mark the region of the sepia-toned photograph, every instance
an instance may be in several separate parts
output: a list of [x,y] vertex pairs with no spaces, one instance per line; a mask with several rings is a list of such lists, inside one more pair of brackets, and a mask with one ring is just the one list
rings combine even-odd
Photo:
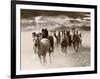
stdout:
[[21,33],[21,69],[23,70],[40,69],[49,68],[74,67],[81,67],[90,66],[90,57],[91,51],[90,53],[91,41],[91,33],[90,35],[91,29],[90,22],[91,22],[90,18],[91,14],[88,12],[78,12],[64,11],[66,12],[60,11],[53,11],[37,10],[21,9],[21,19],[20,23]]
[[14,24],[12,24],[16,26],[16,54],[15,52],[16,58],[16,75],[20,76],[19,77],[23,75],[34,76],[38,77],[39,76],[44,76],[41,74],[50,74],[51,76],[55,73],[58,73],[58,75],[69,74],[79,74],[84,73],[95,72],[96,68],[96,57],[95,40],[95,35],[96,21],[95,12],[94,8],[89,8],[79,7],[77,4],[77,7],[73,7],[70,5],[65,7],[61,7],[60,4],[58,4],[59,6],[57,7],[50,4],[48,4],[50,6],[43,6],[46,5],[46,4],[40,5],[33,3],[33,5],[16,5],[16,18],[14,18],[16,23]]

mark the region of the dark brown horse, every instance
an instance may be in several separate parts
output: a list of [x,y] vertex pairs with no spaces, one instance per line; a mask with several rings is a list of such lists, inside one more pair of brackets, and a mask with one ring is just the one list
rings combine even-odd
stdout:
[[73,44],[74,50],[77,52],[79,48],[80,38],[78,34],[78,32],[77,30],[75,35],[75,31],[74,33],[72,42]]
[[79,35],[79,45],[82,46],[82,37],[81,33],[77,34]]
[[57,44],[59,47],[61,40],[61,34],[59,30],[57,37],[56,36],[57,40]]
[[47,38],[49,39],[51,46],[50,51],[53,52],[54,50],[54,41],[53,36],[48,36]]
[[69,46],[69,41],[67,35],[66,35],[62,38],[61,43],[61,50],[64,52],[68,51],[67,50],[68,44]]
[[68,36],[69,43],[69,47],[73,46],[72,45],[72,41],[70,31],[66,31],[66,35]]

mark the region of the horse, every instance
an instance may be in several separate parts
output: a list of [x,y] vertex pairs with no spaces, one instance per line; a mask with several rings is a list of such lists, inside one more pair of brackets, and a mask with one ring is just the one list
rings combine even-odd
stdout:
[[37,35],[34,31],[32,34],[33,40],[33,48],[35,55],[37,53],[37,49],[38,50],[36,45],[35,44],[35,40],[37,39]]
[[79,35],[79,45],[82,46],[82,37],[81,33],[77,34]]
[[79,48],[80,36],[79,38],[78,32],[77,30],[75,35],[75,33],[74,31],[73,40],[72,41],[75,52],[77,52]]
[[70,31],[66,31],[66,33],[68,37],[69,43],[69,47],[73,46],[72,45],[72,41]]
[[54,42],[54,47],[58,46],[57,43],[57,36],[55,31],[53,36]]
[[65,34],[65,30],[62,30],[62,36],[66,35]]
[[42,38],[46,38],[49,39],[51,46],[50,51],[53,52],[54,50],[54,40],[53,36],[49,36],[48,30],[46,29],[42,29],[42,33],[41,34]]
[[60,32],[59,30],[57,37],[56,35],[57,42],[57,46],[59,46],[61,41],[61,37]]
[[67,49],[69,42],[67,35],[66,35],[62,37],[61,44],[61,49],[63,52],[67,51]]
[[[49,39],[51,46],[50,50],[51,50],[52,53],[54,50],[54,40],[53,36],[48,36],[47,38]],[[49,55],[50,55],[50,54],[49,53]]]
[[[46,55],[48,51],[50,57],[51,51],[51,49],[50,51],[51,47],[50,40],[48,38],[44,38],[40,40],[38,36],[37,35],[37,39],[35,41],[35,46],[37,46],[38,50],[38,52],[37,53],[41,64],[43,59],[43,62],[45,65],[46,61]],[[50,61],[51,63],[51,58]],[[42,59],[42,57],[43,57],[43,58]]]

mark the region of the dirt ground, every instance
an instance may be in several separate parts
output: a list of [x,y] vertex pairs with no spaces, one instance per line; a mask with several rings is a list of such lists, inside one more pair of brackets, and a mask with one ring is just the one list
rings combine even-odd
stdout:
[[54,52],[51,57],[52,61],[52,63],[50,63],[48,53],[46,58],[47,62],[45,65],[40,63],[38,56],[34,54],[33,47],[32,35],[32,31],[22,31],[21,34],[21,69],[24,70],[40,69],[53,68],[60,68],[75,67],[82,67],[89,66],[90,64],[90,45],[91,47],[90,42],[91,42],[90,39],[90,31],[81,31],[82,35],[82,48],[81,46],[78,52],[76,52],[72,49],[74,48],[68,48],[67,52],[64,53],[62,52],[60,47],[56,47],[54,51]]

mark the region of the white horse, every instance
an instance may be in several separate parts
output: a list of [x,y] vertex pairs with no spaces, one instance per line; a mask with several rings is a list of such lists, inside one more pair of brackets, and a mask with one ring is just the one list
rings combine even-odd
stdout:
[[35,32],[33,33],[32,34],[33,40],[32,38],[33,42],[33,49],[35,54],[36,54],[38,50],[36,45],[35,44],[37,37]]
[[57,45],[57,39],[54,35],[53,37],[54,41],[54,47],[58,46]]
[[[51,57],[50,56],[51,52],[50,49],[51,47],[50,40],[46,38],[43,38],[41,41],[39,38],[38,36],[36,40],[35,38],[35,46],[37,46],[38,50],[38,52],[37,53],[41,63],[42,63],[42,59],[43,61],[44,65],[46,62],[46,53],[48,52],[49,53],[50,61],[51,63]],[[44,58],[42,58],[42,57],[43,57]]]

